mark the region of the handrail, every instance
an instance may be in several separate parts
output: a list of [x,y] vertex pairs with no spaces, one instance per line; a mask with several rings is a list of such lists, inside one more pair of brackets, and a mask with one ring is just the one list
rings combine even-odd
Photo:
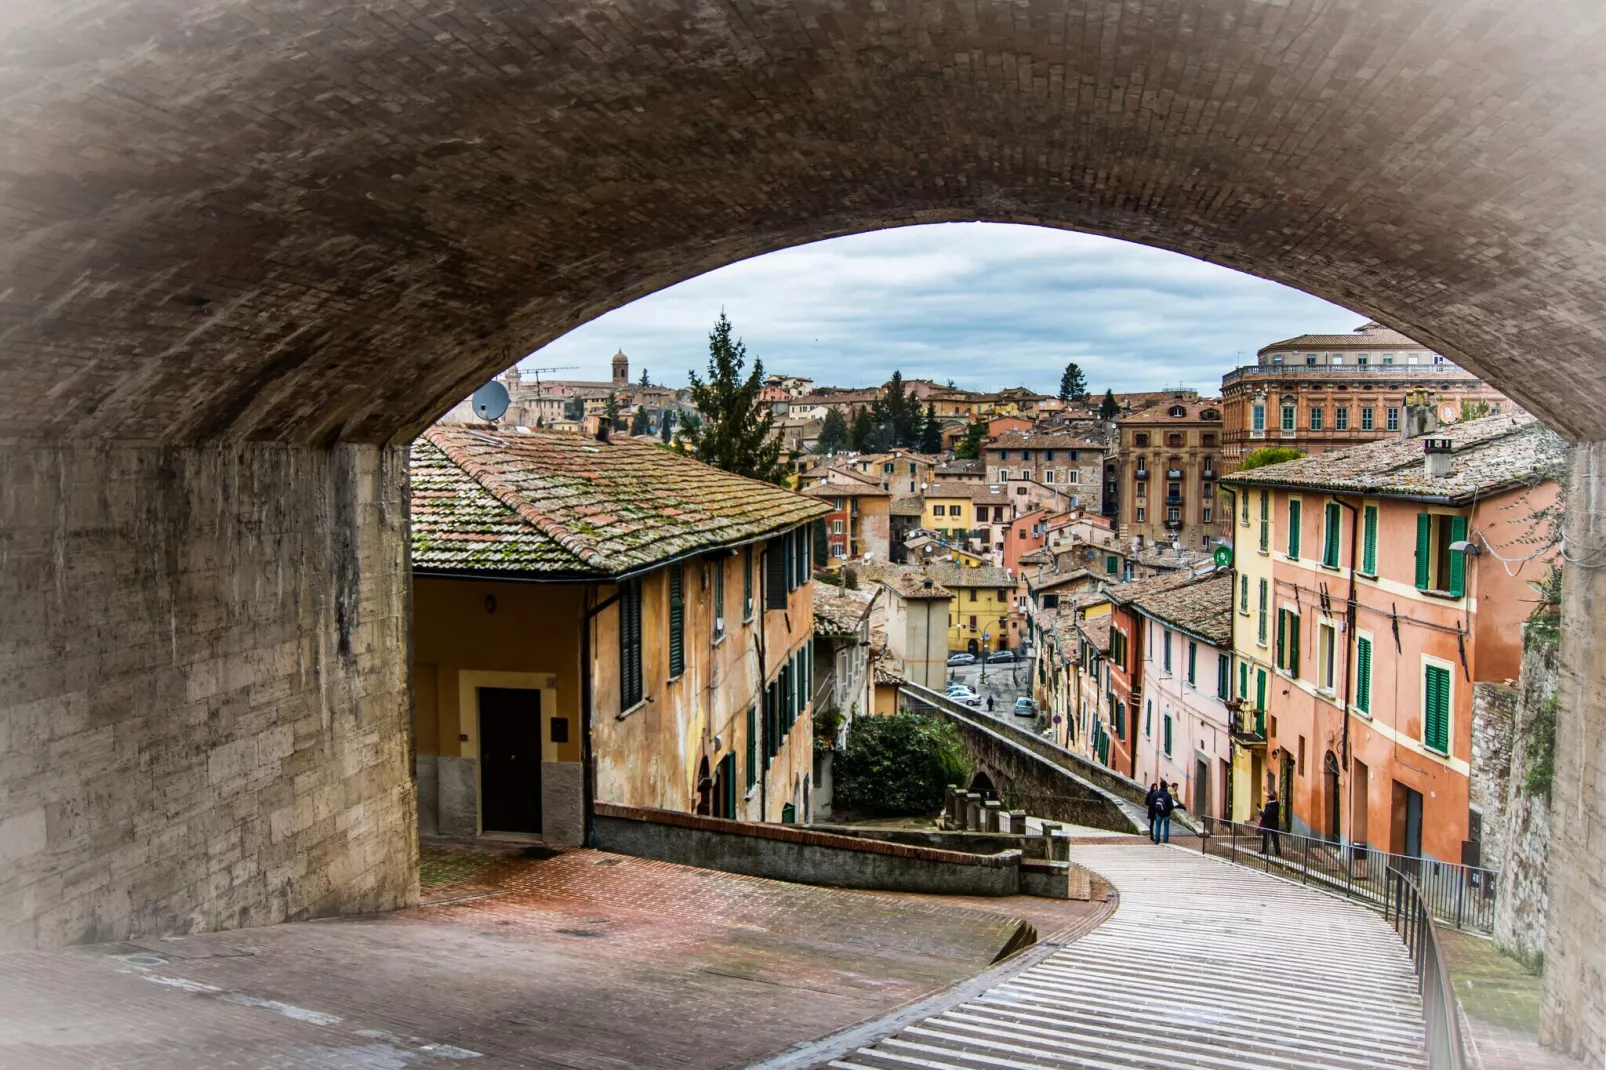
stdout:
[[1388,903],[1388,872],[1398,870],[1418,881],[1422,897],[1435,921],[1456,928],[1492,936],[1495,912],[1497,873],[1492,870],[1379,851],[1365,844],[1339,842],[1274,830],[1274,836],[1257,826],[1215,818],[1204,818],[1201,851],[1265,869],[1383,908]]
[[1408,947],[1418,979],[1426,1028],[1425,1044],[1430,1070],[1464,1070],[1468,1063],[1464,1038],[1461,1032],[1458,1005],[1432,914],[1415,881],[1407,873],[1390,868],[1388,882],[1392,891],[1385,906],[1385,915]]

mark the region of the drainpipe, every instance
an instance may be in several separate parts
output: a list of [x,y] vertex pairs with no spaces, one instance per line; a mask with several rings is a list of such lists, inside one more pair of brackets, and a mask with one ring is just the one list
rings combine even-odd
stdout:
[[[1349,586],[1346,609],[1346,636],[1345,697],[1341,730],[1340,783],[1346,787],[1350,785],[1349,732],[1353,699],[1353,676],[1356,651],[1356,558],[1358,547],[1359,508],[1334,495],[1332,500],[1351,512],[1351,549],[1349,557]],[[1351,841],[1353,844],[1353,807],[1343,806],[1342,787],[1333,805],[1342,807],[1341,813],[1348,815]]]
[[757,751],[759,757],[760,823],[767,822],[767,772],[769,763],[768,740],[766,736],[768,725],[766,670],[766,644],[768,567],[765,558],[770,551],[767,543],[758,564],[759,578],[757,604],[755,608],[757,621],[756,640],[759,686],[758,691],[759,715],[756,719],[759,735]]
[[[591,629],[596,616],[620,600],[620,594],[617,588],[614,594],[595,606],[583,611],[582,618],[580,660],[581,716],[580,737],[582,772],[583,846],[594,847],[594,818],[595,776],[592,743],[593,721],[593,695],[591,641]],[[587,587],[587,602],[595,595],[596,586]]]

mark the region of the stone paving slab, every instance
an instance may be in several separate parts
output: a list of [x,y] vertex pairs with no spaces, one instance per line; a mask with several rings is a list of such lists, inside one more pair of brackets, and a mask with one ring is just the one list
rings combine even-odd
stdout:
[[126,1068],[356,1068],[386,1070],[449,1065],[588,1068],[741,1066],[793,1044],[875,1017],[984,969],[1014,937],[1026,912],[1036,925],[1062,929],[1101,915],[1109,904],[892,895],[808,887],[579,850],[548,857],[428,858],[425,872],[445,875],[421,908],[374,917],[334,919],[176,938],[0,956],[0,1070],[122,1070]]
[[1440,941],[1480,1070],[1582,1070],[1584,1065],[1558,1052],[1539,1047],[1541,978],[1502,952],[1486,937],[1440,928]]

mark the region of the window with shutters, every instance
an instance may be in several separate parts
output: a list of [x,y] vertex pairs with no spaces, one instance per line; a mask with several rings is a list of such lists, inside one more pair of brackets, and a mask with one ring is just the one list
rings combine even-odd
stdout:
[[778,750],[779,726],[780,721],[779,684],[778,680],[770,683],[766,686],[764,694],[764,750],[767,764],[772,761]]
[[1250,523],[1250,511],[1249,496],[1247,490],[1239,492],[1240,506],[1240,519],[1241,525],[1247,527]]
[[669,632],[669,678],[673,680],[681,676],[685,670],[684,629],[684,573],[682,564],[677,563],[668,566]]
[[1257,641],[1259,646],[1266,646],[1268,638],[1268,618],[1269,586],[1267,578],[1260,578],[1259,583],[1258,618]]
[[1106,555],[1105,562],[1105,566],[1107,574],[1114,574],[1118,572],[1119,566],[1119,558],[1113,555]]
[[721,557],[716,559],[711,565],[713,572],[712,597],[712,637],[715,644],[725,638],[725,559]]
[[1341,539],[1341,506],[1335,502],[1328,502],[1325,508],[1324,542],[1323,547],[1323,566],[1337,569],[1340,563]]
[[1333,692],[1336,688],[1337,665],[1339,646],[1337,642],[1337,630],[1335,622],[1319,621],[1317,628],[1317,685],[1319,689],[1328,692]]
[[1218,653],[1216,693],[1218,699],[1225,701],[1231,698],[1230,689],[1230,656],[1223,653]]
[[1163,663],[1164,671],[1168,674],[1172,672],[1172,633],[1168,630],[1163,631]]
[[1249,667],[1247,662],[1240,661],[1239,666],[1239,697],[1245,700],[1249,698]]
[[769,540],[764,551],[763,592],[765,608],[771,610],[785,610],[788,606],[788,593],[787,584],[789,540],[783,537]]
[[1415,585],[1418,589],[1443,593],[1456,598],[1463,597],[1465,589],[1466,554],[1449,548],[1455,543],[1466,540],[1467,519],[1459,515],[1418,513],[1417,521]]
[[743,620],[747,621],[752,619],[754,607],[753,576],[753,569],[754,547],[750,544],[743,548]]
[[1148,700],[1145,706],[1144,729],[1143,733],[1145,738],[1152,738],[1152,700]]
[[1354,705],[1356,710],[1364,714],[1371,715],[1372,648],[1372,641],[1369,636],[1359,635],[1356,641],[1356,666],[1354,692]]
[[1263,553],[1269,552],[1270,546],[1270,496],[1268,491],[1262,490],[1259,495],[1259,550]]
[[1321,406],[1313,407],[1309,410],[1309,425],[1311,430],[1322,430],[1324,421],[1324,410]]
[[1279,609],[1277,616],[1276,657],[1275,661],[1276,667],[1297,678],[1298,674],[1301,618],[1299,614],[1287,609]]
[[1163,714],[1163,745],[1164,753],[1169,757],[1172,753],[1172,736],[1173,722],[1170,714]]
[[746,712],[746,727],[747,735],[745,781],[745,790],[750,791],[756,786],[758,773],[758,742],[757,717],[755,708],[750,706]]
[[1362,535],[1363,539],[1361,572],[1369,576],[1377,576],[1377,550],[1379,515],[1378,507],[1374,505],[1363,506]]
[[1386,408],[1386,430],[1391,431],[1398,431],[1400,424],[1400,408],[1391,406]]
[[1197,650],[1197,643],[1190,640],[1188,646],[1187,673],[1187,683],[1191,686],[1196,686]]
[[1360,419],[1361,429],[1367,431],[1374,430],[1374,408],[1370,406],[1363,406],[1360,410]]
[[1335,408],[1335,429],[1341,431],[1349,429],[1349,408],[1345,406],[1340,406]]
[[1428,749],[1446,755],[1450,752],[1451,671],[1447,667],[1431,663],[1424,666],[1423,697],[1423,743]]
[[1249,611],[1249,577],[1245,575],[1240,577],[1240,587],[1239,610],[1241,614],[1247,615]]
[[641,589],[639,580],[624,580],[619,585],[619,600],[618,605],[620,653],[621,711],[629,709],[643,701],[643,683]]
[[1256,669],[1256,694],[1255,709],[1261,711],[1266,710],[1267,684],[1267,672],[1263,669]]
[[1300,555],[1301,525],[1301,516],[1302,504],[1299,499],[1291,499],[1288,503],[1288,514],[1287,555],[1290,560],[1298,560]]

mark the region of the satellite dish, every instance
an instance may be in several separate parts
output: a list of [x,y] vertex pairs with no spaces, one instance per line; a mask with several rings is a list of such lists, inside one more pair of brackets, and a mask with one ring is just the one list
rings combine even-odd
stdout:
[[505,413],[509,405],[510,398],[507,389],[500,382],[493,380],[475,391],[471,398],[471,405],[476,415],[487,421],[494,421]]

